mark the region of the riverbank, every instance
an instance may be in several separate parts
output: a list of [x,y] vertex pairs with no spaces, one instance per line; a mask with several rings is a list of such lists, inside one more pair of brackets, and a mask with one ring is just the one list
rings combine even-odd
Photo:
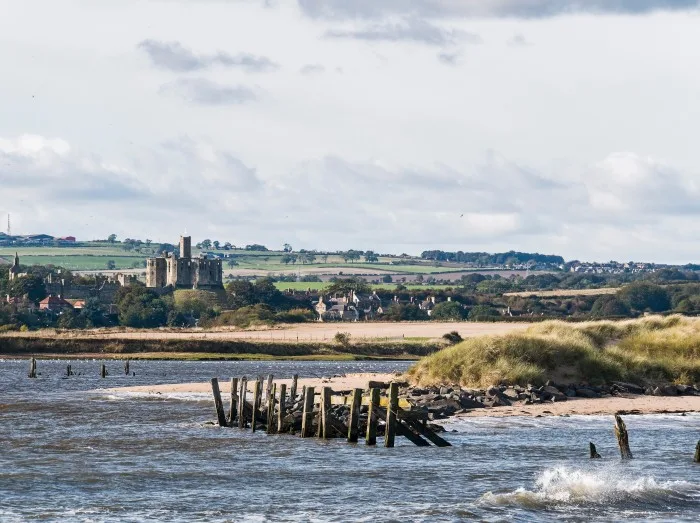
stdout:
[[[427,408],[435,420],[466,417],[525,417],[582,415],[645,414],[700,412],[700,396],[659,396],[623,393],[613,396],[594,398],[575,397],[560,401],[529,404],[514,402],[510,405],[489,406],[479,402],[471,391],[450,389],[450,392],[428,391],[424,389],[402,388],[402,395],[418,407]],[[400,374],[380,373],[357,373],[353,374],[298,379],[298,387],[311,386],[317,389],[324,386],[331,387],[334,392],[346,392],[356,388],[368,389],[370,381],[377,383],[385,383],[402,378]],[[211,383],[191,383],[148,385],[100,389],[101,392],[134,394],[138,395],[199,394],[206,397],[211,395]],[[220,385],[223,394],[230,394],[230,384],[222,381]],[[291,379],[275,379],[276,383],[291,385]],[[249,382],[249,391],[253,391],[253,382]]]

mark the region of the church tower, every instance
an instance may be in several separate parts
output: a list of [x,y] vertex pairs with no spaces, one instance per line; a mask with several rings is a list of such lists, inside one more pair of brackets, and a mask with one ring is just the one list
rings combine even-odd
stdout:
[[9,271],[9,280],[11,281],[18,277],[20,273],[19,262],[19,257],[17,252],[16,252],[13,264],[10,268]]

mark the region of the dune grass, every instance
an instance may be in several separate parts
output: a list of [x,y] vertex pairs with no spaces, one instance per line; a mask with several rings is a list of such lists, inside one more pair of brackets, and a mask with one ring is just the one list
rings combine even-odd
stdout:
[[700,382],[700,320],[673,316],[669,316],[617,322],[605,321],[574,324],[552,321],[534,325],[522,333],[469,339],[424,358],[409,370],[409,376],[420,384],[457,383],[464,386],[483,387],[502,383],[526,385],[531,384],[539,385],[550,379],[560,383],[581,383],[602,384],[617,380],[630,381],[643,384],[670,382],[691,384]]

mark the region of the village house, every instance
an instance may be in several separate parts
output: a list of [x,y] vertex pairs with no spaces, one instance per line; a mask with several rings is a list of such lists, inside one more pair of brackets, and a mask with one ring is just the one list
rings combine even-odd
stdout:
[[54,313],[59,314],[67,310],[73,310],[73,307],[70,302],[64,299],[60,296],[49,295],[49,296],[39,302],[39,309],[45,311],[49,311]]

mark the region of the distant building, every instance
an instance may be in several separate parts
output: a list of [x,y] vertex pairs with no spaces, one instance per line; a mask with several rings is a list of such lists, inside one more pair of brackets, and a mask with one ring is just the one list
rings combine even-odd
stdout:
[[9,270],[9,281],[12,281],[20,277],[26,276],[26,273],[20,273],[19,258],[17,251],[12,265]]
[[39,310],[45,310],[50,311],[55,313],[59,313],[64,311],[74,309],[71,303],[59,296],[50,295],[44,299],[40,301],[39,306]]
[[160,257],[148,259],[146,269],[146,286],[152,288],[161,288],[170,286],[175,289],[198,289],[213,290],[223,288],[223,268],[221,259],[209,259],[204,255],[197,258],[192,258],[191,251],[191,237],[183,235],[180,239],[180,252],[179,256],[172,253],[165,253]]
[[66,237],[61,237],[57,239],[61,242],[68,242],[72,243],[76,241],[76,238],[73,236],[64,236]]

